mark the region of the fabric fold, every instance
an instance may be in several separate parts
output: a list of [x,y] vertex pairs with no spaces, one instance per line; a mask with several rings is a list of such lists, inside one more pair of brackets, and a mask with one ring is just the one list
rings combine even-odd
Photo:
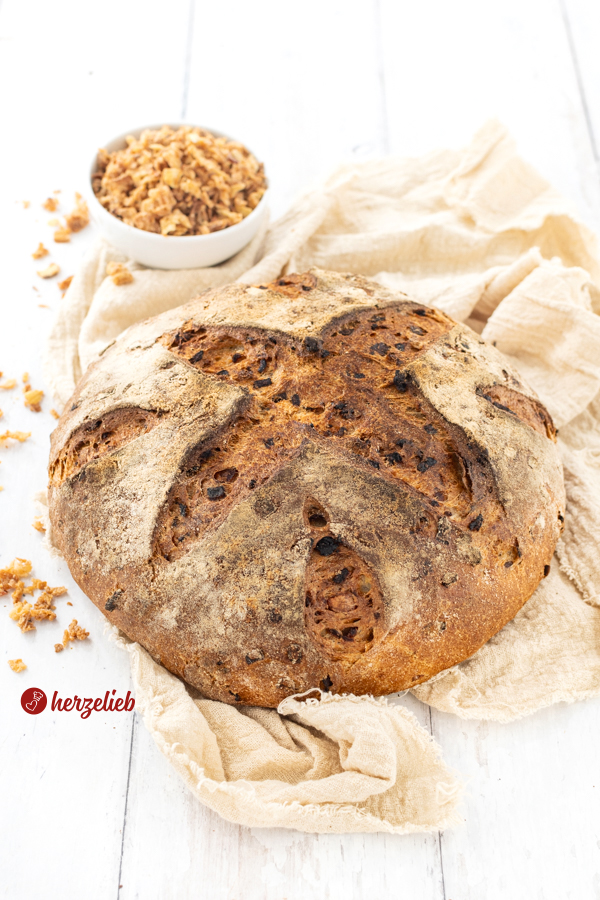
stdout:
[[436,676],[426,684],[413,689],[412,693],[420,700],[438,709],[463,718],[509,722],[559,702],[570,702],[600,695],[600,610],[585,603],[575,585],[560,568],[555,557],[549,575],[513,620],[472,657],[454,668]]
[[[233,259],[212,269],[162,273],[130,264],[135,281],[121,288],[105,277],[106,262],[123,258],[101,242],[92,249],[69,288],[51,334],[46,355],[46,375],[59,403],[65,404],[83,370],[129,325],[177,306],[202,291],[236,280],[257,285],[314,266],[366,275],[469,324],[502,351],[538,393],[557,423],[568,499],[563,532],[548,576],[514,619],[472,657],[411,691],[420,701],[464,718],[510,721],[554,703],[600,695],[600,297],[600,256],[595,236],[538,173],[518,157],[511,137],[494,121],[483,128],[465,150],[437,151],[419,159],[388,159],[343,166]],[[460,784],[441,759],[438,746],[399,701],[361,697],[288,698],[275,710],[230,706],[202,698],[150,658],[143,649],[121,637],[119,642],[129,652],[138,708],[157,745],[199,799],[227,819],[247,825],[292,828],[314,832],[377,831],[401,833],[442,829],[459,822]]]
[[324,695],[319,699],[286,698],[276,711],[231,706],[202,698],[159,665],[139,646],[116,634],[115,639],[130,655],[137,707],[159,748],[199,799],[226,819],[250,826],[294,828],[319,833],[374,831],[401,833],[436,830],[463,821],[457,810],[462,790],[456,777],[441,760],[440,749],[409,711],[382,698]]
[[584,268],[596,284],[600,284],[600,256],[595,235],[575,217],[569,204],[517,155],[513,140],[498,122],[490,122],[479,131],[467,149],[436,151],[418,159],[386,159],[339,167],[320,187],[301,198],[294,208],[230,260],[214,268],[168,272],[131,265],[135,278],[130,285],[116,286],[104,276],[107,261],[124,259],[105,245],[96,246],[68,290],[51,332],[45,366],[46,377],[60,403],[65,404],[82,372],[119,333],[133,323],[178,306],[205,290],[236,280],[256,284],[270,281],[282,274],[315,266],[380,278],[399,278],[409,294],[454,298],[448,311],[460,319],[485,296],[489,281],[534,250],[547,260],[559,256],[564,265]]

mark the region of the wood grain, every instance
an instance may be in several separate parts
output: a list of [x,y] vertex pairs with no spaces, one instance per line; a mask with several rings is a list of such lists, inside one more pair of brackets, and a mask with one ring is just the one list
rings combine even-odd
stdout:
[[591,147],[596,164],[597,174],[600,167],[600,58],[597,51],[598,37],[600,33],[600,6],[595,3],[590,3],[585,0],[560,0],[561,12],[586,119]]
[[282,215],[294,198],[328,175],[338,163],[384,153],[386,133],[378,55],[377,6],[370,0],[309,0],[291,5],[270,0],[249,4],[243,0],[231,0],[225,5],[196,0],[187,112],[188,121],[205,121],[226,133],[238,136],[262,159],[274,189],[271,204],[273,216]]
[[594,176],[595,163],[573,61],[558,0],[510,0],[488,3],[466,0],[446,4],[431,0],[411,5],[382,0],[382,29],[391,151],[414,156],[442,146],[464,146],[486,119],[497,118],[511,130],[522,155],[571,200],[580,216],[597,229],[600,224],[600,189]]

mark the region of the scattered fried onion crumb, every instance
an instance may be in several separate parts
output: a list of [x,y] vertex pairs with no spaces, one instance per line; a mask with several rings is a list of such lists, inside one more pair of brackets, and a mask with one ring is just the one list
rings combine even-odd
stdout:
[[24,372],[22,378],[24,384],[23,388],[24,398],[24,405],[35,412],[41,412],[41,408],[40,403],[44,395],[43,390],[33,390],[29,381],[29,372]]
[[16,440],[21,443],[25,442],[31,435],[30,431],[26,433],[24,432],[16,431],[14,432],[8,430],[0,435],[0,445],[6,442],[10,439]]
[[22,559],[18,556],[4,569],[0,569],[0,594],[6,594],[12,587],[16,587],[19,580],[31,572],[31,562],[27,559]]
[[128,136],[126,148],[110,153],[100,149],[98,156],[98,170],[92,178],[93,188],[100,203],[111,213],[133,227],[165,235],[206,234],[224,229],[241,221],[257,206],[267,187],[263,165],[240,143],[216,136],[205,130],[185,125],[176,130],[166,125],[156,130],[146,130],[138,137]]
[[84,640],[89,637],[89,632],[77,624],[77,619],[73,619],[67,630],[65,629],[63,637],[63,645],[76,640]]
[[55,212],[59,204],[57,199],[51,197],[46,199],[46,201],[42,204],[43,208],[50,212]]
[[39,259],[44,257],[49,254],[49,251],[44,247],[43,243],[40,242],[37,249],[32,254],[33,259]]
[[[2,384],[0,384],[0,389],[6,390],[10,390],[14,388],[15,387],[17,383],[15,379],[11,379],[9,380],[8,380]],[[1,377],[1,372],[0,375]]]
[[34,412],[41,412],[41,408],[40,403],[44,395],[44,391],[40,390],[30,390],[32,389],[24,391],[24,405]]
[[72,281],[74,276],[70,276],[59,282],[57,286],[61,291],[66,292],[70,285]]
[[67,228],[72,232],[78,232],[84,228],[89,224],[90,219],[88,207],[86,202],[79,193],[75,193],[75,198],[76,204],[74,210],[65,217]]
[[134,278],[132,274],[127,267],[120,263],[113,262],[109,262],[106,269],[106,274],[111,277],[115,285],[124,285],[133,282]]
[[[66,593],[66,586],[50,587],[46,582],[34,578],[29,586],[22,579],[31,572],[31,561],[17,558],[5,569],[0,570],[0,594],[6,594],[10,589],[13,602],[13,607],[8,616],[17,623],[22,632],[35,630],[34,620],[51,620],[56,619],[54,599]],[[41,592],[36,601],[32,604],[22,599],[26,595],[32,596],[36,590]]]
[[58,420],[60,418],[60,414],[53,408],[51,410],[50,408],[50,413],[54,418]]
[[36,517],[32,523],[32,527],[39,532],[45,533],[46,528],[42,521],[40,517]]
[[61,643],[56,643],[54,646],[55,652],[58,653],[63,651],[64,649],[64,645]]
[[30,201],[26,200],[24,200],[20,202],[22,202],[24,209],[28,209],[30,206]]
[[9,612],[9,617],[15,621],[22,632],[35,630],[36,626],[33,624],[33,620],[54,620],[56,617],[54,610],[56,606],[43,604],[38,606],[39,600],[33,605],[26,601],[19,601],[14,604],[13,609]]
[[70,242],[70,238],[71,232],[69,228],[61,227],[54,232],[53,238],[56,243],[65,243]]
[[12,610],[9,613],[9,617],[15,621],[22,632],[26,632],[36,629],[29,614],[32,610],[32,605],[25,601],[16,603]]
[[0,596],[6,593],[17,585],[23,577],[29,575],[33,566],[30,561],[20,558],[16,558],[5,568],[0,570]]
[[13,671],[18,673],[26,669],[27,667],[23,660],[19,658],[20,659],[8,660],[8,664]]
[[67,605],[72,606],[73,606],[72,602],[68,601],[67,600]]
[[55,263],[50,263],[46,268],[41,270],[37,270],[37,273],[41,278],[46,279],[51,278],[57,275],[60,271],[60,267]]

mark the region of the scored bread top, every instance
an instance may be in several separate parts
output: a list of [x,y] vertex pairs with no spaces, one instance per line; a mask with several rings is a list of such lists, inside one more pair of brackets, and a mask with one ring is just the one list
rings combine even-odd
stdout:
[[472,654],[516,614],[545,574],[562,527],[565,498],[554,428],[545,408],[498,351],[465,326],[366,279],[316,269],[262,286],[233,285],[207,292],[190,303],[129,329],[87,370],[52,437],[50,464],[50,511],[54,537],[80,586],[113,623],[209,698],[274,707],[287,695],[310,689],[381,694],[413,686]]

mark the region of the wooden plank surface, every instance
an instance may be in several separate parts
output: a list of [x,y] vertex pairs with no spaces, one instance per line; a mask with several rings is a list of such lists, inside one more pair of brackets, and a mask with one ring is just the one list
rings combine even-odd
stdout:
[[[565,26],[558,0],[507,0],[503,2],[482,3],[477,0],[458,0],[452,4],[428,0],[415,4],[382,0],[382,29],[390,145],[392,152],[416,156],[438,146],[463,146],[486,120],[496,117],[508,127],[518,143],[520,153],[572,201],[579,214],[597,230],[600,226],[600,187],[595,176],[595,162]],[[590,40],[598,40],[598,31],[590,30]]]
[[208,122],[221,131],[240,136],[263,159],[273,187],[272,213],[275,217],[284,212],[297,194],[309,188],[342,161],[382,154],[386,146],[386,128],[380,67],[377,4],[369,0],[307,0],[292,5],[269,0],[251,4],[238,0],[219,5],[206,0],[196,0],[187,112],[188,120]]
[[[29,254],[42,239],[68,276],[94,235],[91,227],[67,245],[54,245],[41,202],[53,189],[62,188],[66,208],[83,179],[90,155],[107,137],[140,123],[184,118],[221,129],[245,141],[267,162],[275,215],[340,161],[391,152],[417,154],[441,145],[463,145],[486,118],[496,115],[510,127],[524,155],[566,194],[587,222],[600,225],[600,191],[594,135],[600,133],[600,94],[596,46],[600,36],[597,8],[578,0],[515,2],[356,0],[280,4],[273,0],[216,4],[201,0],[107,2],[96,8],[70,0],[3,1],[0,13],[0,113],[5,140],[0,143],[0,244],[4,249],[0,367],[8,378],[29,370],[34,388],[42,385],[40,351],[52,312],[61,300],[55,283],[41,283]],[[103,636],[103,618],[75,587],[63,562],[47,557],[31,524],[35,512],[31,495],[44,484],[48,436],[53,426],[48,397],[39,416],[24,409],[17,391],[0,396],[3,428],[32,430],[29,443],[0,451],[0,565],[17,555],[34,559],[38,577],[69,585],[69,597],[58,600],[59,621],[22,636],[5,615],[0,663],[0,795],[3,801],[0,893],[9,898],[69,897],[282,900],[415,897],[434,900],[600,898],[600,817],[598,813],[600,701],[546,710],[511,726],[466,722],[430,710],[411,698],[402,698],[442,746],[446,760],[466,778],[465,825],[439,835],[313,835],[232,826],[196,802],[164,760],[136,715],[99,715],[84,721],[70,715],[25,716],[19,705],[20,692],[27,686],[95,696],[114,686],[121,695],[130,687],[127,658]],[[72,615],[90,629],[92,639],[56,656],[52,649]],[[22,655],[30,668],[20,676],[12,674],[4,660]]]
[[433,712],[434,736],[443,747],[445,760],[463,774],[467,786],[465,827],[444,832],[441,843],[446,897],[452,900],[503,900],[507,898],[539,898],[543,900],[595,900],[600,891],[600,764],[596,748],[600,725],[600,700],[569,706],[561,704],[514,723],[458,722],[454,716]]
[[581,96],[597,170],[600,175],[600,57],[598,53],[598,36],[600,32],[600,5],[583,0],[560,0],[561,12]]
[[[33,494],[45,486],[48,437],[56,422],[49,413],[52,403],[48,395],[38,416],[23,407],[20,384],[16,391],[0,392],[0,429],[32,431],[32,438],[23,445],[0,449],[0,565],[19,555],[35,561],[34,574],[53,585],[68,584],[70,594],[57,600],[57,622],[40,624],[36,632],[22,635],[8,616],[10,597],[1,597],[0,664],[0,822],[0,895],[15,900],[65,897],[115,898],[117,894],[133,714],[94,714],[85,722],[72,713],[27,716],[18,702],[24,687],[41,687],[48,695],[97,697],[114,688],[122,696],[131,685],[126,656],[103,637],[103,618],[75,586],[64,563],[51,559],[41,548],[41,535],[30,527],[35,514]],[[50,3],[4,0],[0,9],[0,181],[2,269],[0,371],[19,380],[24,370],[30,371],[32,387],[42,387],[41,351],[53,311],[62,297],[54,280],[45,283],[34,273],[52,258],[61,265],[60,279],[72,273],[93,236],[90,228],[73,238],[71,244],[55,245],[47,221],[53,217],[40,206],[53,189],[62,189],[60,213],[69,211],[98,144],[139,121],[180,115],[185,64],[178,50],[179,19],[188,20],[188,0],[172,0],[166,17],[161,3],[107,1],[100,8],[69,0]],[[90,631],[90,639],[56,655],[53,646],[73,617]],[[51,251],[52,256],[35,262],[30,255],[41,239]],[[22,656],[29,669],[15,676],[5,660]]]
[[[577,213],[597,230],[600,223],[600,184],[596,176],[594,151],[572,51],[560,4],[538,0],[483,4],[470,0],[447,4],[428,1],[410,5],[383,0],[382,23],[388,119],[391,151],[417,155],[439,145],[462,146],[483,121],[495,116],[508,126],[524,156],[572,201]],[[471,900],[538,896],[542,898],[593,897],[598,885],[600,816],[594,790],[600,779],[600,766],[591,759],[591,735],[599,731],[600,704],[592,703],[573,708],[559,706],[509,726],[464,721],[432,711],[433,733],[448,760],[468,781],[465,828],[446,831],[440,838],[445,892],[447,898]],[[589,47],[600,33],[589,27]]]
[[[129,797],[122,876],[121,898],[166,898],[195,897],[219,900],[303,900],[308,897],[342,900],[374,896],[389,898],[403,895],[430,900],[443,900],[442,878],[437,835],[312,835],[278,829],[248,829],[225,822],[217,814],[190,800],[190,796],[164,758],[159,754],[149,734],[142,725],[136,728]],[[406,703],[426,726],[429,716],[428,709],[411,697]]]
[[[320,3],[314,0],[290,8],[273,0],[252,5],[236,0],[223,6],[198,0],[195,9],[187,114],[188,121],[210,122],[215,128],[240,137],[264,159],[273,187],[273,214],[281,213],[299,192],[321,179],[340,161],[363,158],[384,152],[386,136],[378,55],[377,5],[366,0]],[[309,835],[235,828],[199,806],[185,816],[189,801],[178,784],[163,779],[166,766],[144,729],[137,729],[128,818],[123,859],[122,896],[178,896],[191,883],[202,897],[299,900],[308,896],[339,898],[364,895],[368,884],[383,896],[392,896],[397,878],[412,895],[431,900],[442,898],[438,835],[422,835],[409,837]],[[169,809],[182,804],[181,815],[175,815],[168,829],[159,829],[150,808]],[[163,859],[176,861],[172,868],[153,865],[158,845]],[[225,58],[248,60],[244,67],[222,65]],[[161,784],[161,794],[149,789],[152,784]],[[423,711],[423,724],[428,725],[428,712]],[[249,48],[261,48],[249,57]]]

